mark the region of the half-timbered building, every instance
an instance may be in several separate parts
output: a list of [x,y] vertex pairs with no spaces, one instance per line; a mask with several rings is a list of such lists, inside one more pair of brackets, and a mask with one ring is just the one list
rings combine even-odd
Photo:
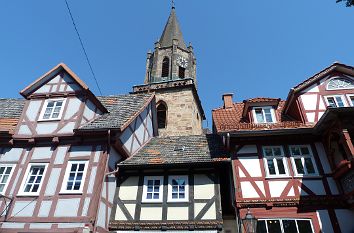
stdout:
[[64,64],[59,64],[47,73],[20,92],[24,99],[0,99],[0,232],[107,232],[109,218],[113,204],[113,199],[116,187],[115,174],[117,162],[129,157],[137,151],[153,137],[157,134],[156,122],[155,99],[154,94],[134,94],[96,97],[83,82]]
[[271,98],[254,98],[235,103],[232,99],[232,93],[223,95],[224,106],[213,110],[213,131],[222,137],[225,145],[232,154],[232,166],[234,179],[235,201],[238,218],[239,230],[243,233],[244,226],[241,220],[245,218],[248,211],[258,219],[257,232],[341,232],[345,233],[354,232],[354,225],[352,220],[354,216],[353,205],[353,159],[354,153],[352,139],[353,135],[354,103],[354,68],[338,63],[334,64],[311,77],[290,90],[287,100]]

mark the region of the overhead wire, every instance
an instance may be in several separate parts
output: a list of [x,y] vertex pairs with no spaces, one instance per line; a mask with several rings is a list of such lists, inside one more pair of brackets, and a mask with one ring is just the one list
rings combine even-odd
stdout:
[[102,94],[101,90],[100,88],[95,74],[93,69],[89,58],[85,48],[79,32],[78,30],[72,14],[70,8],[69,4],[68,4],[67,0],[65,0],[66,6],[70,16],[72,22],[77,35],[79,40],[87,62],[91,71],[93,77],[95,81],[97,87],[100,94],[101,96]]

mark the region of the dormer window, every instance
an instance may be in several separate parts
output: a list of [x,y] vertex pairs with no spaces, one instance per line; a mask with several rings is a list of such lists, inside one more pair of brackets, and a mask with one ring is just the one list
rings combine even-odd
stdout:
[[255,124],[256,123],[275,123],[276,121],[275,117],[274,110],[272,107],[268,106],[263,106],[265,107],[254,107],[252,111],[253,111],[253,116]]
[[331,90],[346,89],[353,89],[354,87],[354,81],[348,78],[344,77],[335,77],[328,82],[327,86],[327,90]]
[[43,106],[44,106],[41,113],[39,120],[58,120],[60,119],[62,114],[65,101],[65,99],[57,99],[55,100],[46,100]]
[[326,97],[327,106],[330,107],[334,108],[341,107],[345,107],[345,104],[341,95],[337,95],[335,96],[326,96],[325,99]]

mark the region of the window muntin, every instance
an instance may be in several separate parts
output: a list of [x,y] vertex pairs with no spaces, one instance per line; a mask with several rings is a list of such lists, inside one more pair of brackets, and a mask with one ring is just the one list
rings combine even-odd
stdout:
[[291,160],[293,168],[295,175],[299,176],[314,175],[318,175],[317,169],[313,156],[311,149],[309,145],[291,145],[293,146],[289,146],[289,148],[291,155]]
[[144,178],[143,196],[142,201],[144,202],[162,202],[163,190],[163,177],[161,176],[147,176],[145,177]]
[[268,177],[277,176],[287,176],[288,174],[288,170],[286,160],[283,149],[281,146],[264,146],[263,149],[264,162],[266,170],[266,173]]
[[255,123],[272,123],[276,122],[274,113],[274,109],[271,107],[254,107],[253,110],[253,114]]
[[171,202],[181,202],[188,201],[188,176],[169,176],[168,198],[168,201]]
[[325,99],[326,97],[327,106],[330,107],[336,108],[339,107],[345,107],[346,105],[342,96],[340,95],[337,95],[333,96],[326,96]]
[[65,99],[53,99],[49,100],[46,100],[43,107],[39,120],[58,120],[61,118],[63,111],[63,110],[65,103]]
[[44,177],[47,167],[48,164],[32,163],[34,164],[29,164],[29,165],[26,171],[24,180],[23,181],[21,187],[20,195],[39,195],[43,181]]
[[350,106],[352,106],[353,108],[354,104],[354,94],[350,94],[348,95],[347,95]]
[[62,185],[61,193],[82,193],[83,188],[85,181],[86,173],[87,171],[88,161],[68,161],[68,163],[65,174],[64,179],[64,181]]
[[11,177],[14,169],[14,166],[12,165],[0,165],[0,194],[4,194],[8,185],[10,182]]
[[330,80],[327,85],[327,90],[331,90],[346,89],[353,89],[354,87],[354,81],[348,78],[342,77],[337,77]]
[[309,219],[261,219],[257,221],[257,233],[312,233],[314,232],[311,220]]

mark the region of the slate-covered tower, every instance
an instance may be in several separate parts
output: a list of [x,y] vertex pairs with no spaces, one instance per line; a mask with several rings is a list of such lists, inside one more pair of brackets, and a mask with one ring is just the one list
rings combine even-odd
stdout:
[[145,80],[143,85],[138,85],[133,87],[133,92],[155,92],[156,94],[159,133],[162,136],[198,135],[202,133],[202,122],[205,117],[197,91],[196,74],[196,59],[191,44],[187,47],[184,41],[181,30],[179,25],[174,7],[172,7],[170,15],[160,38],[155,44],[154,52],[149,51],[147,55]]

